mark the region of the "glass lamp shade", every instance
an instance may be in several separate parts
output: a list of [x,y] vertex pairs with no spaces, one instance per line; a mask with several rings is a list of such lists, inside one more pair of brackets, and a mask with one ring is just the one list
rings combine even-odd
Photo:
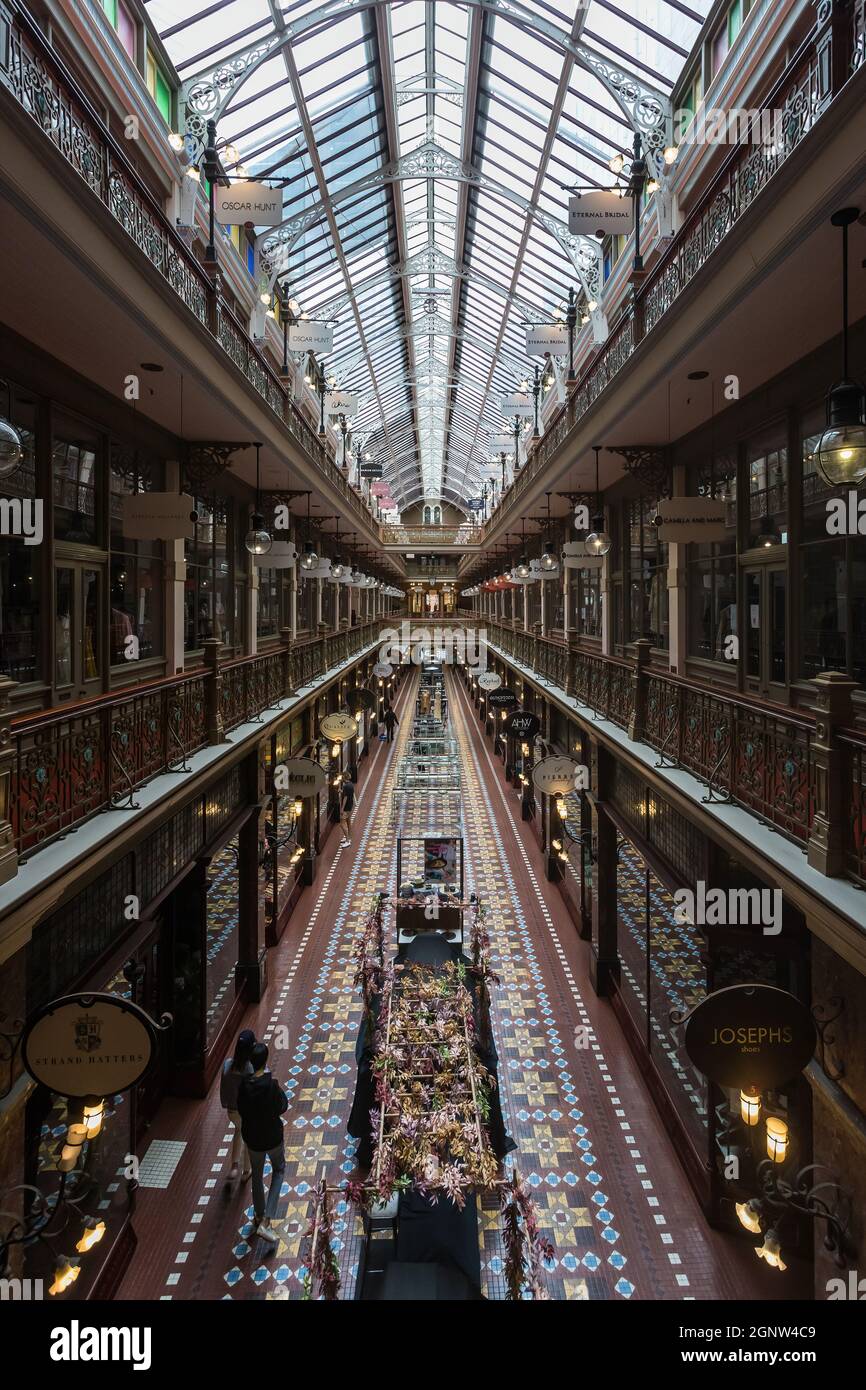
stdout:
[[265,555],[271,550],[273,543],[272,535],[264,528],[264,518],[258,512],[251,517],[251,528],[245,536],[245,547],[251,555]]
[[4,419],[0,419],[0,477],[8,476],[18,467],[23,457],[23,449],[20,434],[10,422]]
[[612,546],[612,538],[604,529],[604,516],[600,514],[592,519],[592,529],[585,542],[588,553],[594,556],[604,556],[609,552]]
[[753,1198],[746,1203],[736,1203],[735,1208],[737,1217],[741,1225],[749,1232],[756,1235],[761,1233],[760,1204],[758,1200]]
[[756,541],[756,546],[762,548],[769,548],[773,546],[781,544],[781,536],[771,516],[767,515],[761,519],[759,531]]
[[555,547],[552,542],[547,542],[541,561],[542,568],[549,570],[555,569],[557,565],[557,559]]
[[816,452],[818,466],[825,480],[832,485],[857,486],[866,475],[866,391],[860,383],[843,379],[832,387],[827,396],[827,427],[821,437]]
[[781,1252],[781,1242],[777,1231],[771,1230],[765,1234],[763,1245],[756,1248],[756,1254],[771,1266],[783,1271],[787,1268],[782,1259]]
[[331,576],[337,579],[341,578],[345,572],[345,568],[341,560],[338,557],[333,563],[331,569]]
[[517,575],[522,578],[527,578],[531,572],[527,556],[525,555],[521,557],[516,570]]
[[318,563],[318,556],[310,542],[306,542],[304,549],[304,553],[301,559],[301,567],[307,570],[313,569]]

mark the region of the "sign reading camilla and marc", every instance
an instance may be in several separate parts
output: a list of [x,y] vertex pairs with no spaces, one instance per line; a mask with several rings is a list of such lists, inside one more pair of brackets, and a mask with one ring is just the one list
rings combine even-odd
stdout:
[[684,1040],[686,1052],[697,1068],[712,1081],[727,1087],[771,1089],[796,1077],[810,1061],[816,1044],[816,1028],[810,1011],[789,992],[761,984],[745,984],[724,988],[709,995],[685,1016],[671,1015],[674,1023],[685,1023]]
[[46,1005],[27,1020],[22,1038],[22,1059],[29,1076],[57,1094],[73,1098],[112,1095],[129,1089],[139,1082],[148,1070],[155,1052],[158,1027],[150,1017],[136,1005],[115,995],[95,993],[65,996]]

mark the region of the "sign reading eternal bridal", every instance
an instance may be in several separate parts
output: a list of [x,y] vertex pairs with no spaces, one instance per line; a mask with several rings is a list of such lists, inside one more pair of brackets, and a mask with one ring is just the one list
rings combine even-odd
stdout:
[[621,196],[617,191],[598,190],[576,195],[569,200],[569,231],[573,234],[591,236],[629,234],[633,229],[634,220],[632,200]]
[[684,1047],[690,1059],[705,1076],[722,1086],[767,1090],[794,1079],[810,1061],[816,1044],[816,1028],[810,1011],[789,992],[761,984],[746,984],[728,987],[711,993],[685,1017]]
[[136,1005],[113,994],[97,993],[66,996],[46,1005],[28,1020],[22,1038],[22,1057],[26,1070],[33,1079],[59,1095],[75,1098],[110,1096],[130,1089],[142,1078],[150,1066],[156,1044],[156,1024]]
[[283,197],[281,188],[271,188],[262,183],[254,181],[233,182],[229,187],[216,186],[215,191],[215,218],[220,225],[231,225],[280,226],[283,214]]

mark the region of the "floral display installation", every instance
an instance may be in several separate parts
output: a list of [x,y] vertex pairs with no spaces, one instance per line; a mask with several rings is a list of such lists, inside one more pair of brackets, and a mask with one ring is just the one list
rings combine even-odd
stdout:
[[543,1236],[539,1230],[537,1207],[515,1168],[511,1177],[501,1185],[500,1202],[503,1215],[503,1241],[506,1253],[505,1266],[505,1278],[508,1300],[520,1300],[526,1296],[534,1300],[547,1300],[549,1296],[542,1282],[543,1262],[553,1260],[555,1252],[552,1243]]
[[310,1225],[305,1235],[305,1251],[304,1300],[310,1300],[319,1297],[327,1301],[338,1300],[341,1283],[338,1262],[333,1246],[334,1233],[332,1207],[326,1182],[323,1178],[314,1194]]

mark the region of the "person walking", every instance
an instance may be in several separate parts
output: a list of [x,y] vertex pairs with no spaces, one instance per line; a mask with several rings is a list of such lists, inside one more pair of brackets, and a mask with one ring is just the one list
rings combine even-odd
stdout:
[[238,1093],[243,1079],[253,1075],[251,1056],[256,1040],[252,1030],[244,1029],[238,1035],[233,1056],[224,1061],[220,1081],[220,1102],[233,1126],[231,1153],[231,1165],[228,1177],[229,1183],[238,1177],[238,1164],[242,1147],[244,1156],[242,1181],[249,1179],[251,1170],[248,1151],[242,1140],[240,1115],[238,1111]]
[[340,795],[340,823],[343,833],[343,846],[348,847],[351,843],[351,824],[356,792],[357,772],[353,765],[344,775]]
[[389,704],[384,712],[384,722],[386,726],[388,742],[393,742],[395,726],[400,723],[392,706]]
[[[238,1095],[238,1102],[243,1140],[248,1149],[251,1168],[255,1234],[274,1245],[279,1237],[270,1225],[278,1204],[285,1167],[285,1160],[282,1115],[288,1108],[288,1098],[279,1083],[267,1069],[268,1046],[259,1041],[253,1046],[250,1059],[254,1075],[242,1079]],[[266,1157],[270,1160],[272,1172],[267,1198],[264,1191],[264,1166]]]

